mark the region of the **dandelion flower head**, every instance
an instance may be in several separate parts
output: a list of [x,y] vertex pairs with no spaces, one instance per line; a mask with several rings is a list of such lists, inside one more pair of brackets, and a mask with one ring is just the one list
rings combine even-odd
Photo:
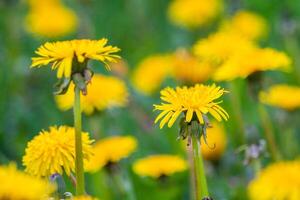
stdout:
[[[224,129],[222,126],[215,122],[213,122],[211,127],[207,128],[207,140],[207,145],[201,145],[201,150],[203,157],[207,160],[213,160],[211,161],[219,160],[222,155],[224,154],[227,144],[227,140]],[[204,144],[205,144],[205,142],[202,135],[201,139],[201,143]]]
[[185,49],[180,49],[174,53],[173,60],[173,65],[174,71],[173,76],[174,74],[175,79],[182,81],[185,83],[196,83],[203,82],[209,79],[214,70],[214,68],[209,62],[205,62],[201,61],[190,53]]
[[185,121],[190,123],[194,115],[200,124],[204,124],[204,115],[210,113],[213,117],[219,121],[222,121],[222,119],[227,120],[229,117],[228,113],[219,105],[222,101],[214,102],[218,99],[227,91],[218,86],[214,84],[209,86],[196,84],[195,86],[191,87],[177,87],[176,89],[170,88],[166,88],[161,91],[161,97],[160,97],[163,102],[159,105],[154,105],[155,110],[162,111],[155,120],[155,124],[161,119],[160,126],[161,129],[168,121],[168,127],[172,126],[181,113],[185,113]]
[[204,39],[201,39],[194,45],[193,50],[194,54],[201,59],[209,61],[216,65],[220,64],[228,59],[234,55],[238,54],[242,54],[256,48],[256,44],[252,41],[246,38],[235,32],[220,31],[213,34]]
[[99,40],[91,40],[85,39],[75,40],[56,42],[48,42],[38,48],[35,52],[38,56],[32,58],[32,63],[31,67],[40,67],[44,65],[52,64],[51,68],[53,70],[57,69],[57,77],[60,78],[64,77],[69,78],[73,72],[72,69],[73,62],[80,63],[85,63],[91,59],[99,61],[105,64],[106,69],[110,69],[108,62],[116,62],[120,57],[114,54],[120,50],[119,48],[107,45],[107,39],[104,38]]
[[82,196],[76,196],[71,200],[98,200],[100,199],[96,198],[86,195]]
[[232,31],[236,32],[249,39],[254,40],[259,38],[265,35],[267,31],[267,24],[264,18],[254,13],[248,11],[244,11],[242,10],[235,13],[235,14],[231,19],[225,22],[222,28],[223,31]]
[[88,163],[85,170],[93,172],[97,171],[106,165],[109,164],[117,163],[118,162],[122,159],[126,158],[136,150],[138,144],[136,139],[134,137],[130,136],[113,136],[102,139],[95,143],[94,148],[94,154]]
[[248,193],[251,200],[257,200],[255,199],[264,200],[270,200],[274,199],[279,200],[300,200],[300,161],[282,161],[277,163],[272,164],[262,170],[258,176],[252,180],[248,186]]
[[[23,158],[23,165],[26,167],[25,171],[32,175],[40,177],[46,177],[56,173],[61,174],[64,172],[68,175],[70,175],[70,173],[75,171],[75,137],[74,128],[65,126],[55,127],[54,126],[49,128],[49,131],[43,130],[28,143]],[[89,138],[88,133],[82,131],[82,138],[83,156],[85,163],[90,158],[93,153],[91,143],[94,141]]]
[[77,27],[78,21],[76,14],[70,9],[63,5],[60,1],[56,0],[44,0],[42,1],[33,0],[29,1],[29,8],[30,6],[29,12],[26,17],[25,26],[28,32],[30,32],[36,35],[49,38],[63,36],[68,34],[74,31]]
[[296,109],[300,107],[300,87],[296,86],[292,86],[284,84],[277,84],[279,85],[274,85],[271,87],[266,91],[261,91],[259,94],[259,98],[262,103],[273,106],[288,110],[292,110]]
[[11,200],[29,200],[47,198],[56,189],[55,185],[51,184],[47,181],[36,177],[33,177],[23,172],[17,170],[16,166],[14,164],[10,164],[6,166],[0,166],[0,178],[3,182],[0,186],[0,199]]
[[134,71],[132,77],[132,82],[134,87],[140,92],[146,95],[149,95],[153,93],[159,89],[166,77],[170,76],[170,75],[172,71],[171,60],[171,56],[169,55],[154,55],[146,58],[139,63],[137,67]]
[[[80,102],[82,111],[89,115],[93,113],[96,109],[97,110],[101,111],[109,108],[126,106],[128,101],[128,91],[124,81],[116,77],[111,76],[107,76],[99,74],[95,74],[90,82],[87,86],[87,92],[86,96],[81,94]],[[59,108],[62,110],[67,110],[73,107],[74,103],[74,84],[71,82],[70,86],[65,94],[55,96],[55,99]]]
[[263,71],[274,70],[287,71],[290,69],[291,61],[289,57],[283,52],[278,51],[270,48],[257,48],[244,53],[236,54],[230,58],[220,66],[215,72],[213,76],[213,80],[218,81],[225,81],[231,80],[237,78],[245,78],[254,73],[254,72]]
[[168,14],[170,21],[179,26],[187,28],[194,28],[202,26],[206,24],[216,17],[220,12],[222,9],[222,4],[221,0],[209,0],[211,1],[203,0],[172,0],[169,6],[168,10]]
[[158,178],[164,176],[169,176],[177,172],[181,172],[186,170],[187,169],[187,165],[186,161],[179,156],[175,155],[167,155],[161,154],[163,155],[153,155],[137,160],[133,165],[133,171],[137,174],[141,176],[147,176],[155,178]]

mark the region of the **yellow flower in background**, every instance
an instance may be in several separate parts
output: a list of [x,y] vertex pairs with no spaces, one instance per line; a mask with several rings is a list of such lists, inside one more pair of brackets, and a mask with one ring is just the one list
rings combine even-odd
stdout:
[[168,127],[172,126],[181,113],[185,113],[185,121],[190,122],[195,115],[200,124],[204,124],[204,120],[203,115],[210,113],[213,117],[219,121],[222,121],[222,119],[226,120],[230,117],[228,114],[219,104],[223,101],[213,102],[222,96],[226,91],[220,87],[214,84],[210,86],[196,84],[195,86],[191,87],[178,87],[175,89],[169,88],[171,87],[166,88],[161,91],[161,100],[163,101],[161,105],[154,105],[155,110],[162,111],[155,120],[155,124],[161,119],[160,126],[161,129],[168,121]]
[[231,32],[232,31],[240,34],[245,37],[250,39],[253,40],[257,39],[265,35],[267,31],[267,23],[264,18],[254,13],[247,11],[245,11],[241,10],[243,11],[238,11],[231,19],[226,21],[222,28],[222,31],[227,31]]
[[[70,173],[75,171],[75,138],[74,127],[61,126],[59,127],[50,127],[48,131],[43,130],[28,143],[23,158],[23,164],[26,168],[25,171],[32,175],[42,177],[44,177],[57,173],[62,175],[64,171],[68,176]],[[85,132],[82,132],[82,139],[83,155],[85,163],[90,157],[93,153],[91,143],[94,141],[89,138],[89,134]]]
[[204,0],[173,0],[170,4],[168,10],[168,14],[169,18],[173,23],[182,27],[190,28],[194,28],[202,26],[206,24],[216,17],[220,12],[222,9],[222,5],[221,0],[208,0],[210,1]]
[[30,8],[29,12],[26,17],[25,22],[25,26],[27,31],[39,36],[51,38],[52,37],[57,37],[66,35],[74,31],[77,27],[78,21],[76,14],[70,9],[64,6],[60,1],[56,0],[47,0],[39,1],[33,0],[35,1],[29,1]]
[[[127,105],[128,99],[128,93],[127,88],[124,81],[118,78],[111,76],[106,76],[98,74],[95,74],[92,79],[90,84],[87,85],[87,95],[81,95],[80,102],[81,100],[81,107],[82,111],[89,115],[93,113],[96,110],[102,111],[103,110],[114,107],[122,107]],[[62,95],[55,95],[55,99],[59,108],[62,110],[67,110],[73,107],[74,101],[74,85],[72,82],[70,86],[66,93]]]
[[167,77],[171,75],[172,70],[171,65],[172,65],[171,61],[172,57],[169,55],[153,55],[155,56],[150,56],[141,61],[133,72],[132,79],[133,86],[140,92],[144,94],[149,95],[153,93],[158,90],[165,79]]
[[300,87],[296,86],[292,86],[284,84],[277,84],[279,85],[274,85],[267,90],[269,91],[261,91],[259,94],[259,98],[262,103],[273,106],[281,108],[288,110],[292,110],[296,109],[300,107]]
[[[206,129],[207,133],[207,145],[201,145],[201,150],[203,157],[207,160],[213,160],[211,161],[219,160],[222,155],[224,154],[227,144],[227,139],[225,133],[225,131],[223,127],[217,123],[213,122],[212,125],[213,126]],[[201,139],[202,144],[206,144],[202,136]]]
[[73,200],[98,200],[100,199],[89,196],[86,195],[82,196],[76,196],[71,199]]
[[64,77],[69,78],[72,72],[72,65],[74,61],[80,63],[88,62],[88,60],[93,59],[104,63],[106,68],[110,70],[108,62],[116,62],[116,60],[120,58],[119,56],[114,54],[120,50],[119,48],[107,45],[107,39],[104,38],[99,40],[91,40],[85,39],[75,40],[56,42],[48,42],[38,48],[35,52],[39,57],[32,57],[32,63],[31,67],[40,67],[52,63],[51,69],[53,70],[57,69],[57,77],[60,78]]
[[95,144],[93,148],[94,150],[94,154],[86,166],[86,171],[96,172],[97,171],[103,167],[108,164],[111,164],[119,162],[120,160],[126,158],[136,150],[138,144],[136,139],[134,137],[130,136],[112,136],[100,140]]
[[199,60],[191,54],[185,49],[180,49],[174,53],[173,58],[173,67],[174,72],[173,72],[175,79],[182,81],[186,83],[194,83],[203,82],[209,79],[214,70],[213,66],[210,63],[201,61]]
[[258,48],[253,50],[243,54],[244,53],[237,54],[229,59],[216,70],[213,76],[214,81],[222,81],[227,80],[225,81],[231,80],[237,78],[245,78],[255,72],[262,71],[273,70],[277,70],[288,71],[291,64],[291,60],[284,52],[280,52],[270,48],[262,49]]
[[243,54],[250,51],[256,47],[254,42],[244,37],[237,33],[231,32],[221,31],[211,35],[207,38],[201,39],[194,45],[193,50],[194,54],[198,57],[203,60],[207,60],[211,62],[216,65],[218,65],[226,60],[232,56],[239,54]]
[[16,166],[14,164],[10,164],[6,166],[0,166],[0,179],[2,182],[0,185],[0,199],[7,200],[25,200],[46,199],[56,189],[55,185],[51,184],[47,181],[29,175],[17,170]]
[[248,187],[248,193],[251,200],[300,200],[300,161],[290,161],[282,162],[284,161],[276,163],[270,165],[261,171],[259,175],[255,179],[251,181]]
[[181,172],[187,169],[187,165],[186,161],[179,156],[173,155],[167,155],[161,154],[163,155],[152,155],[142,159],[137,160],[133,165],[133,171],[137,174],[141,176],[149,176],[154,178],[158,178],[164,176],[169,176],[177,172]]

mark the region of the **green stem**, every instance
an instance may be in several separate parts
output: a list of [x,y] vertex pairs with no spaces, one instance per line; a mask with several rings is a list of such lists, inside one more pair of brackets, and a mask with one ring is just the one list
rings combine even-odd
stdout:
[[233,113],[236,123],[237,121],[236,125],[239,133],[238,134],[234,134],[235,139],[239,145],[244,144],[246,141],[244,127],[244,122],[242,116],[242,110],[239,98],[238,91],[237,87],[235,82],[230,82],[229,85],[231,94],[230,97],[233,109]]
[[200,143],[200,139],[199,134],[193,133],[192,134],[192,141],[193,151],[194,163],[194,167],[196,178],[196,182],[195,187],[196,185],[195,192],[196,200],[200,200],[206,197],[209,197],[209,195],[206,178],[204,168],[204,164],[203,159],[201,154]]
[[194,167],[195,169],[193,157],[193,152],[192,145],[188,145],[187,148],[187,152],[188,160],[190,168],[190,174],[189,172],[190,180],[190,192],[189,190],[191,198],[191,199],[196,200],[195,192],[193,191],[196,191],[196,177]]
[[275,141],[273,126],[268,114],[263,105],[259,105],[259,111],[262,122],[263,127],[265,136],[268,146],[271,156],[274,161],[277,161],[281,159],[281,155],[278,149],[279,149],[278,146]]
[[80,90],[79,88],[75,86],[75,90],[74,109],[74,116],[75,136],[75,154],[76,152],[75,159],[76,157],[75,163],[76,171],[75,169],[76,177],[76,195],[84,195],[85,191],[84,180],[83,159],[82,147],[81,128],[81,117],[80,98]]

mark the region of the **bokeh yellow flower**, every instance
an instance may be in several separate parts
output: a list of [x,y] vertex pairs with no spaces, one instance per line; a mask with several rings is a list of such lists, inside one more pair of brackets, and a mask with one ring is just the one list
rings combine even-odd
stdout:
[[64,77],[69,78],[74,69],[72,69],[73,62],[81,63],[85,63],[89,61],[87,60],[93,59],[104,63],[106,68],[110,70],[108,62],[116,62],[116,60],[120,58],[119,56],[114,54],[120,50],[119,48],[108,45],[106,45],[108,40],[104,38],[99,40],[91,40],[85,39],[75,40],[56,42],[48,42],[38,48],[35,52],[39,57],[32,57],[32,63],[31,67],[40,67],[52,63],[51,69],[53,70],[57,69],[57,77],[60,78]]
[[265,35],[267,31],[267,23],[264,18],[254,13],[247,11],[242,10],[235,13],[235,14],[231,19],[226,21],[222,27],[222,31],[234,32],[238,33],[247,38],[253,40],[257,39]]
[[154,55],[146,58],[140,62],[134,71],[132,77],[132,82],[134,87],[140,92],[144,94],[149,95],[158,90],[162,84],[166,77],[170,76],[170,75],[172,71],[171,60],[171,56],[169,55]]
[[137,141],[134,137],[130,136],[113,136],[102,139],[95,143],[94,148],[94,154],[88,163],[87,162],[86,169],[88,171],[95,172],[97,171],[103,167],[108,164],[113,164],[118,162],[122,159],[126,158],[136,150],[138,144]]
[[300,200],[300,161],[290,161],[282,162],[284,161],[276,163],[270,165],[261,171],[259,175],[255,179],[251,181],[248,187],[248,193],[251,200]]
[[292,86],[284,84],[277,84],[279,85],[274,85],[267,90],[269,91],[261,91],[259,94],[259,98],[262,103],[273,106],[288,110],[292,110],[296,109],[300,107],[300,87],[296,86]]
[[199,27],[205,25],[218,15],[222,9],[222,4],[221,0],[208,0],[210,1],[204,0],[172,0],[168,8],[168,14],[169,18],[173,23],[182,27],[191,28]]
[[181,172],[187,169],[187,165],[186,161],[179,156],[175,155],[167,155],[161,154],[163,155],[152,155],[145,158],[140,159],[134,162],[133,167],[133,171],[137,174],[141,176],[149,176],[154,178],[158,178],[164,176],[169,176],[177,172]]
[[[206,129],[207,133],[206,132],[207,136],[206,142],[207,140],[207,145],[201,145],[201,150],[203,157],[207,160],[216,161],[214,160],[219,160],[222,155],[224,154],[227,144],[227,139],[226,137],[224,128],[222,126],[215,122],[213,122],[212,125],[212,127]],[[205,144],[205,142],[203,136],[201,138],[201,143],[204,144]]]
[[[102,111],[103,110],[114,107],[122,107],[127,105],[128,99],[128,93],[127,88],[124,81],[116,77],[111,76],[107,76],[99,74],[95,74],[92,79],[90,84],[87,85],[87,95],[81,95],[80,101],[81,103],[81,107],[82,111],[89,115],[93,113],[96,110]],[[73,107],[74,101],[74,85],[72,82],[66,93],[62,95],[55,95],[55,99],[59,108],[62,110],[67,110]]]
[[[28,143],[23,158],[23,164],[26,168],[25,171],[32,175],[42,177],[46,177],[56,173],[61,174],[64,172],[68,175],[70,175],[70,173],[75,171],[75,137],[74,128],[65,126],[55,127],[54,126],[49,128],[49,131],[43,130]],[[89,134],[85,132],[82,132],[82,137],[83,155],[85,163],[90,158],[93,153],[92,148],[92,144],[93,140],[89,139]]]
[[185,113],[185,121],[190,122],[195,115],[200,124],[204,124],[204,115],[210,113],[213,117],[219,121],[222,121],[222,119],[227,120],[229,117],[228,113],[219,105],[222,101],[214,102],[214,101],[222,96],[226,91],[220,87],[214,84],[210,86],[196,84],[195,86],[191,87],[177,87],[175,90],[171,88],[166,88],[161,91],[161,99],[164,102],[160,105],[154,105],[155,110],[162,111],[155,120],[156,124],[161,118],[160,127],[161,129],[168,121],[168,127],[172,126],[181,113]]
[[174,74],[175,79],[179,80],[185,83],[196,83],[203,82],[209,79],[214,70],[214,68],[209,62],[205,62],[201,61],[194,56],[185,49],[180,49],[174,53],[172,61],[172,65],[174,69],[173,76]]
[[98,200],[100,199],[96,198],[86,195],[82,196],[76,196],[73,198],[71,199],[74,200]]
[[231,80],[237,78],[245,78],[252,74],[252,73],[260,71],[275,70],[287,71],[290,69],[291,61],[289,57],[283,52],[277,51],[273,49],[269,48],[261,49],[262,48],[257,48],[250,51],[242,53],[236,54],[232,56],[226,61],[216,70],[213,76],[213,80],[218,81]]
[[10,164],[7,166],[0,166],[0,179],[2,182],[0,185],[0,199],[7,200],[25,200],[46,199],[53,192],[55,191],[56,187],[55,185],[51,184],[45,180],[35,177],[33,177],[23,172],[17,170],[16,166],[14,164]]
[[73,11],[62,4],[61,1],[55,0],[45,0],[39,1],[35,0],[31,0],[29,3],[30,8],[28,13],[26,17],[25,24],[27,31],[39,36],[51,38],[52,37],[57,37],[66,35],[72,32],[76,29],[78,21],[76,14]]
[[194,54],[202,60],[207,60],[211,62],[216,65],[218,65],[225,61],[229,58],[237,54],[244,54],[255,48],[256,48],[256,44],[252,41],[242,36],[239,33],[223,31],[218,31],[220,32],[215,33],[204,39],[201,39],[194,45],[193,50]]

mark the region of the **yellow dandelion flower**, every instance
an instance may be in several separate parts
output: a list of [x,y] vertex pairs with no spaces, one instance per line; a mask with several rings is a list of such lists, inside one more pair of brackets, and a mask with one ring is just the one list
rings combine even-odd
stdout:
[[111,46],[107,46],[107,39],[104,38],[99,40],[90,40],[86,39],[65,41],[57,42],[48,42],[38,48],[35,53],[39,56],[32,58],[32,63],[31,67],[40,67],[52,63],[51,67],[53,70],[57,69],[57,77],[60,78],[65,77],[67,78],[71,76],[72,70],[72,64],[74,61],[78,63],[86,63],[89,59],[93,59],[104,63],[107,69],[110,69],[108,63],[109,62],[116,62],[116,58],[117,59],[121,58],[119,56],[114,54],[120,50],[119,48]]
[[[95,74],[92,79],[90,84],[87,85],[87,95],[81,95],[80,102],[81,100],[81,109],[87,114],[92,114],[96,110],[101,111],[108,108],[117,107],[122,107],[126,105],[128,101],[128,92],[126,87],[125,82],[118,78],[111,76],[106,76],[98,74]],[[55,96],[55,99],[59,108],[62,110],[67,110],[73,107],[74,101],[74,85],[72,82],[68,90],[65,94]]]
[[283,52],[280,52],[270,48],[260,49],[260,47],[246,53],[241,53],[231,57],[218,68],[212,78],[217,81],[231,80],[237,78],[245,78],[255,72],[259,71],[276,70],[280,70],[287,71],[290,69],[291,61],[289,57]]
[[220,0],[209,0],[211,1],[203,0],[173,0],[170,4],[168,10],[168,14],[169,18],[173,23],[182,27],[191,28],[199,27],[204,25],[210,21],[218,15],[222,9],[222,4]]
[[[219,159],[224,153],[227,145],[227,141],[224,129],[222,126],[217,123],[213,122],[211,127],[206,129],[207,133],[207,141],[208,145],[201,145],[201,151],[203,156],[206,160],[210,160],[214,161]],[[203,136],[202,135],[201,140],[202,144],[206,144],[205,143]]]
[[155,109],[162,111],[155,120],[156,124],[161,118],[160,127],[161,129],[168,121],[168,127],[171,127],[182,112],[185,114],[185,121],[190,123],[193,117],[196,117],[200,124],[204,124],[204,115],[210,113],[213,117],[219,121],[222,121],[222,117],[226,121],[229,117],[228,113],[219,105],[222,101],[216,102],[213,101],[223,96],[222,95],[228,91],[226,91],[220,87],[214,84],[210,86],[196,84],[195,86],[191,87],[177,87],[175,90],[171,88],[166,88],[161,91],[161,98],[164,102],[160,105],[154,105]]
[[173,58],[174,76],[174,77],[179,80],[184,82],[191,83],[203,82],[209,79],[211,75],[214,70],[214,68],[210,63],[206,62],[202,62],[188,52],[188,51],[184,49],[180,49],[174,54]]
[[283,162],[284,161],[272,164],[261,171],[259,175],[255,179],[251,181],[248,187],[248,193],[251,200],[300,200],[300,161],[289,161]]
[[[48,131],[43,130],[31,141],[27,145],[23,159],[23,164],[26,168],[25,171],[32,175],[42,177],[49,176],[56,173],[63,174],[64,171],[68,176],[70,173],[75,171],[75,137],[74,128],[65,126],[61,126],[59,127],[50,127]],[[90,158],[93,153],[91,143],[94,141],[89,138],[88,133],[82,131],[83,158],[85,162]]]
[[248,52],[253,49],[257,47],[256,46],[253,41],[250,40],[244,37],[239,34],[232,32],[229,33],[225,31],[221,31],[211,35],[207,38],[203,39],[201,39],[194,45],[193,50],[194,54],[201,59],[207,60],[214,63],[215,64],[219,64],[223,62],[234,55],[239,54],[243,54],[246,52]]
[[185,160],[180,157],[176,155],[167,155],[161,154],[163,155],[152,155],[142,159],[137,160],[133,165],[133,171],[137,174],[141,176],[148,176],[156,178],[158,178],[162,176],[169,176],[177,172],[181,172],[187,169],[187,164]]
[[45,180],[40,179],[29,175],[17,170],[15,164],[11,164],[7,166],[0,166],[0,180],[4,181],[0,186],[0,199],[11,200],[27,200],[42,199],[46,199],[56,189],[55,185],[51,184]]
[[292,110],[296,109],[300,107],[300,87],[296,86],[291,86],[284,84],[277,84],[279,85],[274,85],[267,91],[261,91],[259,94],[259,98],[262,103],[273,106],[281,108],[288,110]]
[[73,200],[98,200],[100,199],[89,196],[86,195],[82,196],[77,196],[72,199]]
[[242,35],[252,40],[257,39],[265,35],[267,31],[267,24],[264,18],[254,13],[247,11],[238,11],[230,20],[226,21],[222,28],[223,28],[223,31],[229,31],[229,32],[233,31]]
[[86,170],[89,171],[93,172],[97,171],[103,167],[108,164],[115,163],[119,162],[122,159],[126,158],[136,150],[137,146],[137,141],[134,137],[130,136],[111,136],[113,137],[108,137],[98,141],[94,146],[94,156],[91,158],[86,167]]
[[138,65],[133,73],[132,78],[132,82],[134,87],[140,92],[144,94],[149,95],[158,90],[161,85],[166,78],[168,76],[169,76],[172,71],[171,64],[171,56],[169,55],[153,55],[155,56],[150,56],[141,61]]
[[25,22],[25,26],[28,32],[30,32],[39,36],[46,37],[57,37],[66,35],[72,32],[76,29],[78,21],[76,14],[70,9],[64,6],[60,1],[50,0],[44,0],[42,1],[30,1],[29,3],[31,7],[30,8],[29,12],[26,17]]

